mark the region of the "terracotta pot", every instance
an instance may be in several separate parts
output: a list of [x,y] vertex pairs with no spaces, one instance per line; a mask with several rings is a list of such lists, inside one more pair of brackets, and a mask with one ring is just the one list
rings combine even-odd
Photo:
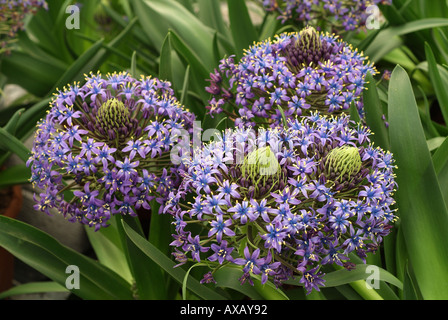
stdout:
[[[0,246],[0,292],[10,289],[13,285],[14,273],[14,256],[6,250]],[[17,185],[10,188],[10,197],[9,203],[5,208],[1,208],[0,214],[12,218],[16,218],[20,211],[22,207],[23,198],[21,186]]]

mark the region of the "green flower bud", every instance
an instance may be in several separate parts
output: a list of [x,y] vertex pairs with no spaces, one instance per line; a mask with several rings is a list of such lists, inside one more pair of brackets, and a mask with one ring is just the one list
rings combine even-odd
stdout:
[[362,166],[362,163],[358,148],[346,145],[345,146],[332,149],[327,155],[324,161],[325,168],[329,176],[333,173],[336,174],[335,181],[338,180],[341,182],[344,180],[349,181],[359,172]]
[[314,53],[318,53],[321,51],[322,45],[319,34],[318,33],[313,27],[308,26],[301,31],[299,33],[299,39],[298,39],[296,44],[302,51],[306,51]]
[[281,175],[281,168],[276,156],[270,147],[263,147],[251,152],[244,158],[244,162],[241,166],[241,174],[243,179],[247,181],[251,181],[250,185],[251,185],[253,190],[248,190],[257,196],[262,191],[263,194],[267,192],[276,186],[277,186],[280,181]]
[[277,158],[273,151],[268,147],[263,147],[251,152],[245,157],[241,170],[243,177],[247,179],[249,178],[256,179],[260,176],[267,176],[278,175],[280,172],[280,166],[278,162]]
[[123,102],[119,101],[118,99],[112,98],[101,105],[98,111],[96,118],[97,121],[104,130],[122,128],[127,126],[130,122],[130,113],[128,109]]

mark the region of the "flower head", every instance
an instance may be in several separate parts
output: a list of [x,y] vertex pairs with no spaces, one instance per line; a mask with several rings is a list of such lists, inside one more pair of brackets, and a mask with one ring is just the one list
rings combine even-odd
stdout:
[[207,90],[212,96],[207,107],[210,115],[223,113],[234,119],[237,126],[274,127],[284,123],[284,118],[309,115],[314,111],[318,111],[322,114],[339,114],[347,110],[353,105],[358,111],[362,119],[364,114],[362,96],[367,73],[377,74],[375,67],[358,51],[335,35],[319,32],[310,26],[299,32],[278,34],[274,40],[269,39],[251,46],[237,64],[232,56],[222,60],[218,71],[211,75],[211,82],[219,76],[219,82],[214,83],[220,90]]
[[[134,215],[136,210],[142,207],[148,209],[150,201],[154,198],[162,204],[162,210],[172,189],[178,184],[178,166],[171,163],[171,151],[178,141],[181,128],[191,133],[194,116],[182,107],[173,95],[170,84],[155,78],[146,77],[136,80],[126,73],[109,74],[104,77],[99,73],[95,75],[91,73],[82,87],[76,84],[58,92],[53,99],[47,116],[38,123],[34,143],[28,164],[31,168],[33,185],[46,191],[40,196],[46,199],[51,195],[51,200],[46,200],[45,206],[37,205],[38,209],[46,212],[50,208],[63,208],[62,213],[70,219],[99,228],[106,225],[110,217],[116,213]],[[64,192],[73,192],[73,200],[64,200]]]
[[[264,284],[269,278],[279,285],[284,281],[298,275],[308,291],[324,285],[320,266],[335,263],[344,267],[349,261],[349,253],[353,253],[364,259],[367,252],[375,252],[382,240],[389,232],[396,217],[393,210],[395,185],[393,171],[395,167],[392,154],[373,146],[369,139],[370,131],[356,124],[345,115],[334,117],[313,114],[309,116],[289,120],[286,128],[259,129],[257,134],[249,128],[238,128],[234,131],[226,130],[218,140],[205,144],[197,150],[181,171],[183,181],[178,189],[179,203],[168,210],[173,217],[173,224],[177,225],[175,238],[196,239],[195,251],[175,240],[171,245],[184,250],[185,255],[194,260],[207,259],[212,269],[228,264],[240,266],[243,273],[239,281],[252,283],[251,275],[260,275]],[[220,157],[224,151],[230,159],[225,164],[214,161],[215,154]],[[210,178],[207,188],[197,188],[198,182],[203,176]],[[198,218],[196,206],[187,200],[192,198],[204,205]],[[302,142],[305,138],[309,145],[304,149]]]
[[[380,4],[385,5],[391,5],[393,0],[361,0],[357,1],[335,0],[262,0],[262,4],[264,9],[269,12],[274,12],[278,14],[278,18],[283,23],[294,23],[301,22],[307,24],[325,21],[333,30],[339,33],[346,31],[354,31],[365,30],[369,17],[375,12],[368,8],[371,6],[376,6]],[[374,17],[377,19],[380,17]]]
[[25,24],[24,20],[27,15],[34,15],[39,9],[43,8],[48,9],[47,3],[43,0],[0,0],[0,55],[4,53],[9,55],[13,44],[16,40],[17,33],[21,30],[24,30]]

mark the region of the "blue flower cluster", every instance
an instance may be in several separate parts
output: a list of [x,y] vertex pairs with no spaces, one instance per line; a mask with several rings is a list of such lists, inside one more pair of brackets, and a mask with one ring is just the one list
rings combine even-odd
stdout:
[[[219,139],[196,149],[191,158],[180,172],[182,181],[178,189],[173,190],[165,210],[172,214],[176,232],[172,244],[175,249],[174,255],[180,266],[188,261],[206,262],[213,272],[223,266],[242,266],[241,283],[253,283],[253,276],[261,278],[262,283],[271,280],[279,286],[285,281],[298,277],[308,291],[324,285],[322,266],[334,263],[347,268],[350,264],[349,254],[355,254],[363,260],[368,252],[375,252],[390,229],[395,219],[393,194],[396,187],[393,172],[395,165],[391,154],[373,145],[369,140],[370,132],[366,126],[352,122],[346,114],[338,117],[313,114],[309,116],[290,119],[286,127],[268,128],[259,128],[257,133],[249,127],[226,130]],[[204,282],[214,278],[208,272]]]
[[[195,116],[183,108],[174,96],[169,82],[150,77],[143,77],[139,80],[134,79],[127,73],[113,73],[103,77],[100,73],[94,74],[90,73],[82,87],[77,83],[60,90],[53,99],[47,116],[38,123],[31,155],[27,163],[31,168],[32,176],[30,180],[34,186],[43,190],[36,198],[36,209],[50,214],[50,208],[57,208],[71,221],[77,221],[98,229],[106,225],[113,214],[136,215],[135,210],[142,208],[149,209],[151,200],[155,199],[163,205],[168,194],[179,182],[176,166],[172,165],[170,152],[179,141],[181,135],[190,134]],[[65,192],[70,192],[73,198],[65,200]]]
[[262,5],[266,11],[275,12],[280,16],[278,17],[283,23],[300,21],[306,24],[312,24],[317,21],[326,21],[330,23],[333,31],[357,31],[361,30],[366,26],[366,22],[372,12],[368,12],[369,6],[376,5],[391,5],[393,0],[361,0],[357,1],[337,0],[262,0]]
[[353,106],[358,110],[360,117],[364,117],[362,94],[367,73],[377,74],[375,67],[367,61],[366,57],[351,46],[334,35],[317,32],[314,28],[308,27],[298,33],[284,33],[277,36],[273,41],[269,39],[263,42],[255,44],[248,49],[238,63],[235,63],[233,55],[220,61],[219,69],[210,75],[210,85],[206,89],[212,96],[207,107],[211,116],[223,113],[235,121],[236,126],[268,126],[275,127],[281,124],[283,117],[308,115],[313,111],[318,111],[322,114],[339,114]]
[[43,0],[0,0],[0,54],[4,53],[9,55],[12,44],[15,40],[18,31],[23,30],[25,22],[24,21],[26,15],[30,14],[34,14],[41,8],[49,9],[47,3]]

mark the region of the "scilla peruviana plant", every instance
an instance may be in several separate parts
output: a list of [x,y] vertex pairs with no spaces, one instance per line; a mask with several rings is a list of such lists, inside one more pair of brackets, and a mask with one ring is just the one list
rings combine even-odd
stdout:
[[234,55],[220,61],[219,69],[210,74],[210,85],[206,89],[212,96],[207,107],[211,116],[222,113],[234,121],[237,126],[279,126],[283,121],[283,117],[290,117],[308,115],[313,111],[318,111],[322,114],[340,114],[354,105],[363,119],[364,115],[362,96],[365,83],[365,78],[368,73],[377,74],[375,67],[369,62],[365,56],[334,34],[324,34],[308,26],[300,32],[279,34],[274,39],[255,44],[245,51],[244,55],[238,62],[234,62]]
[[[174,96],[169,83],[152,77],[143,77],[138,81],[125,72],[103,76],[99,73],[87,75],[85,85],[75,84],[58,92],[52,102],[47,116],[38,123],[31,155],[27,163],[31,167],[32,175],[30,180],[34,187],[44,190],[35,196],[37,210],[49,213],[51,208],[56,208],[71,221],[76,221],[93,227],[97,230],[108,225],[108,221],[112,215],[118,214],[135,216],[138,208],[150,209],[149,202],[155,199],[163,206],[169,193],[179,182],[177,167],[171,161],[171,148],[179,142],[182,132],[191,133],[194,116],[180,104]],[[73,197],[69,200],[64,199],[64,192],[72,192]]]
[[315,114],[288,122],[287,128],[259,129],[258,136],[249,128],[237,128],[235,132],[228,129],[218,141],[209,143],[196,150],[194,156],[182,171],[183,180],[166,209],[172,214],[176,232],[172,244],[175,248],[174,256],[180,265],[192,260],[210,267],[203,281],[213,281],[213,272],[225,266],[241,267],[241,283],[252,282],[252,276],[261,277],[262,284],[271,279],[279,287],[284,281],[298,277],[308,291],[324,286],[323,267],[329,264],[335,264],[347,268],[353,267],[348,254],[354,254],[364,260],[368,252],[376,252],[384,237],[388,235],[395,219],[393,194],[396,187],[394,179],[394,161],[391,154],[370,144],[368,128],[349,120],[348,116],[332,117]]

